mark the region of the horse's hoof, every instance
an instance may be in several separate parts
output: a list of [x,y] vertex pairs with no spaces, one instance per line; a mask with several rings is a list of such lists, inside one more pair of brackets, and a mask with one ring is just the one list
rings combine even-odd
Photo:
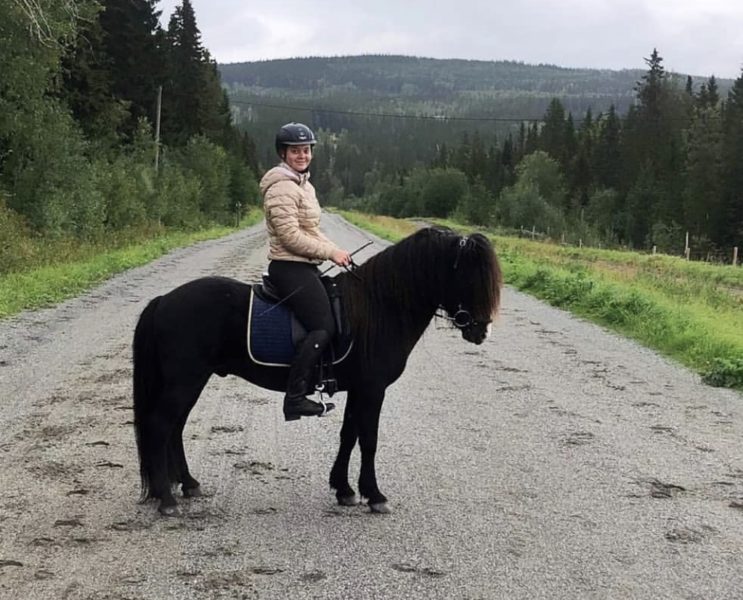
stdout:
[[184,498],[192,498],[201,497],[203,494],[201,490],[200,486],[190,488],[184,488],[182,491]]
[[338,504],[342,506],[356,506],[360,504],[359,497],[355,494],[350,496],[346,496],[338,497]]
[[381,503],[371,503],[368,505],[371,513],[380,514],[390,514],[392,511],[385,501]]
[[176,517],[181,516],[181,512],[178,506],[160,506],[158,510],[162,516],[169,517]]

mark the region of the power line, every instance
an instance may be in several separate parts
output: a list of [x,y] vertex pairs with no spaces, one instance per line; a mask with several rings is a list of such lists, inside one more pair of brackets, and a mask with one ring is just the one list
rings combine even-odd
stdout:
[[[438,115],[417,115],[393,113],[380,113],[302,106],[283,105],[234,99],[230,98],[230,103],[235,104],[293,111],[301,111],[364,117],[405,119],[414,120],[425,120],[441,122],[457,121],[486,122],[529,123],[545,122],[545,117],[526,117],[518,118],[496,117],[473,117]],[[676,121],[685,122],[691,120],[685,117],[669,117],[665,120],[672,122]],[[583,123],[587,119],[572,117],[572,112],[565,110],[566,114],[571,116],[573,123]],[[615,113],[618,118],[623,119],[622,115]],[[598,119],[598,115],[592,118],[594,122]],[[603,112],[597,113],[603,115]]]
[[240,100],[236,100],[231,98],[230,103],[235,104],[268,108],[281,109],[289,111],[304,111],[367,117],[430,120],[442,122],[455,121],[516,122],[516,123],[542,121],[545,119],[532,117],[526,118],[482,117],[469,117],[438,115],[417,115],[386,113],[376,113],[356,111],[300,106],[281,105]]

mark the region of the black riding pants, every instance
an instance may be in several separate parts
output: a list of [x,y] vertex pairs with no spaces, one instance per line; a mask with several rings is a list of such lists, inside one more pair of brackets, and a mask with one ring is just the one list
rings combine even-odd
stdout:
[[335,333],[335,325],[328,296],[320,279],[320,270],[313,264],[304,262],[273,260],[269,263],[268,269],[269,277],[277,289],[281,298],[287,298],[284,303],[291,309],[308,332],[312,331],[321,330],[327,331],[331,339]]

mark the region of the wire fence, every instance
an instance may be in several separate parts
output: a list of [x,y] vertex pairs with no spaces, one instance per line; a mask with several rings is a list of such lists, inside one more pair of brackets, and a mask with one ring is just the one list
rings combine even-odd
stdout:
[[665,254],[671,256],[677,256],[692,261],[736,267],[743,267],[743,249],[737,246],[725,249],[721,248],[704,249],[700,248],[694,248],[687,234],[683,253],[662,252],[656,245],[649,250],[638,250],[630,247],[587,243],[581,238],[570,240],[564,232],[558,240],[548,233],[537,231],[536,227],[528,228],[521,227],[519,228],[499,228],[497,232],[503,235],[529,239],[537,241],[556,243],[562,246],[577,247],[587,247],[638,252],[652,254]]

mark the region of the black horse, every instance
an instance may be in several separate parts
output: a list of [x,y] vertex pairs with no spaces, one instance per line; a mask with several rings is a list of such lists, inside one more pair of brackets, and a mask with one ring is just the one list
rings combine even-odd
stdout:
[[[372,257],[352,273],[345,272],[336,276],[355,343],[348,357],[335,368],[338,388],[348,392],[337,457],[328,479],[340,505],[355,505],[359,501],[348,480],[349,459],[357,440],[361,451],[359,490],[374,512],[387,512],[386,498],[378,488],[375,469],[379,416],[387,387],[403,373],[409,354],[436,313],[440,311],[460,329],[465,340],[477,344],[484,342],[499,304],[502,279],[497,257],[488,239],[479,233],[464,238],[447,229],[425,228]],[[183,447],[182,432],[190,412],[212,374],[224,376],[230,373],[269,390],[284,391],[288,368],[260,366],[250,361],[246,345],[247,307],[251,286],[222,276],[193,280],[150,302],[141,315],[134,334],[134,419],[142,485],[142,499],[159,498],[159,511],[166,516],[179,513],[171,486],[180,483],[184,497],[200,496],[200,483],[190,475]]]

